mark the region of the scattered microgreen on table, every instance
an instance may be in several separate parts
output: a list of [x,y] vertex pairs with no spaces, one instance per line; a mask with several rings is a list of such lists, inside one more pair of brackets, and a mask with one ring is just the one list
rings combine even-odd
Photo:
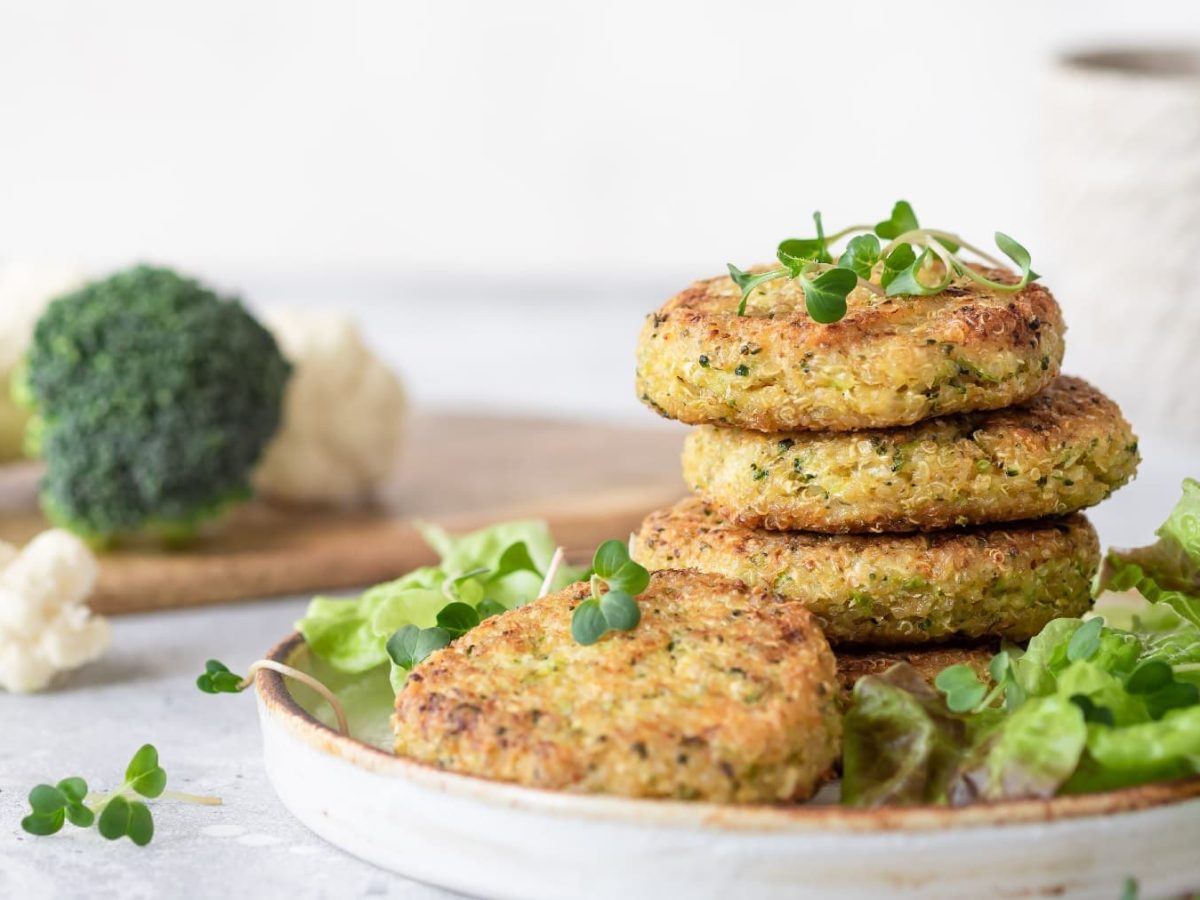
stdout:
[[31,811],[21,821],[21,828],[31,835],[46,836],[58,833],[67,822],[81,828],[90,828],[94,823],[99,833],[109,841],[128,836],[137,846],[145,846],[152,840],[154,832],[153,818],[149,806],[142,800],[161,798],[208,805],[220,805],[220,798],[166,791],[167,774],[160,764],[157,750],[153,745],[145,744],[135,753],[126,769],[124,783],[116,790],[106,793],[91,793],[84,778],[74,776],[62,779],[54,785],[40,784],[34,787],[28,797]]
[[209,659],[205,665],[205,670],[196,678],[196,687],[207,694],[229,693],[233,694],[240,693],[252,685],[257,672],[264,669],[274,671],[284,676],[300,681],[319,693],[329,704],[335,713],[340,733],[349,735],[348,721],[343,706],[334,693],[320,681],[308,673],[288,665],[267,659],[258,660],[249,667],[246,676],[236,675],[221,661]]
[[[1005,268],[1004,262],[948,232],[921,227],[910,204],[902,199],[895,204],[889,218],[874,225],[854,225],[826,236],[819,211],[813,214],[816,238],[786,239],[777,246],[776,257],[782,266],[762,272],[746,272],[728,263],[729,275],[742,292],[736,314],[745,316],[748,299],[762,284],[781,278],[796,280],[804,293],[806,309],[813,320],[823,324],[838,322],[847,314],[847,296],[858,286],[879,296],[930,296],[946,290],[956,278],[965,278],[996,291],[1015,293],[1039,277],[1030,268],[1030,254],[1021,244],[1002,232],[995,232],[996,246],[1021,272],[1015,284],[987,277],[971,266],[959,255],[965,250],[992,267]],[[836,259],[829,248],[837,242],[849,238],[845,247]]]
[[[572,616],[571,633],[578,644],[591,645],[612,630],[628,631],[636,627],[642,615],[634,597],[646,589],[650,579],[648,571],[630,558],[627,545],[618,540],[609,540],[600,545],[592,560],[591,597],[579,604]],[[599,587],[603,584],[609,589],[602,594]]]

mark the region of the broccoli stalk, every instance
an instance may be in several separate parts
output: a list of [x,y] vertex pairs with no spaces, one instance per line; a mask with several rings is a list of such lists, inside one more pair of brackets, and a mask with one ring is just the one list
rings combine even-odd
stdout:
[[15,392],[31,406],[30,448],[45,460],[46,472],[41,484],[41,506],[49,519],[99,546],[129,536],[149,535],[172,545],[188,541],[205,522],[249,495],[252,470],[281,421],[283,393],[291,370],[271,335],[236,299],[220,297],[195,281],[165,269],[138,266],[54,300],[38,322]]

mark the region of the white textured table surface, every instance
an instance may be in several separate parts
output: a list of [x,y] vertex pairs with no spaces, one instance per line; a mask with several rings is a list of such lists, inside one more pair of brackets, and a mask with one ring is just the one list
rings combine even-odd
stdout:
[[[253,897],[257,900],[360,897],[427,898],[448,895],[363,864],[326,844],[292,819],[276,798],[264,774],[255,706],[251,695],[204,695],[193,684],[206,659],[215,657],[240,670],[287,634],[306,601],[291,599],[115,618],[112,648],[102,660],[75,673],[47,694],[25,697],[0,694],[0,898],[122,898]],[[33,838],[19,830],[30,786],[72,775],[84,776],[96,790],[118,785],[129,757],[145,741],[157,745],[172,789],[221,796],[224,806],[204,807],[161,801],[154,806],[156,837],[148,848],[104,841],[96,832],[71,828],[50,838]],[[1200,474],[1195,450],[1143,436],[1144,463],[1139,478],[1091,514],[1106,545],[1147,543],[1178,497],[1181,477]]]
[[[144,898],[285,897],[295,900],[362,897],[421,900],[449,895],[376,869],[325,844],[292,817],[278,801],[264,773],[255,704],[251,694],[210,696],[198,692],[193,683],[206,658],[216,657],[242,670],[286,633],[305,605],[302,600],[279,600],[191,611],[150,614],[113,619],[113,645],[102,660],[74,674],[51,693],[26,697],[0,694],[0,898],[78,898],[137,900]],[[159,799],[152,807],[157,832],[151,845],[140,849],[126,839],[108,843],[93,829],[85,831],[68,826],[52,837],[31,837],[18,826],[27,809],[26,794],[34,784],[80,774],[94,790],[118,786],[130,756],[145,741],[157,745],[170,789],[220,796],[222,807],[196,806]]]

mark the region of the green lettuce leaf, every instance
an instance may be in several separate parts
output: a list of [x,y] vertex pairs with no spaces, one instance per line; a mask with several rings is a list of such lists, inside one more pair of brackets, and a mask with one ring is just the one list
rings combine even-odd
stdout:
[[315,655],[328,662],[340,671],[350,673],[364,672],[387,661],[386,651],[373,630],[370,618],[365,615],[358,601],[316,597],[310,602],[304,617],[295,626],[303,634],[310,649]]
[[950,787],[963,760],[995,718],[995,714],[974,716],[952,713],[941,694],[926,683],[910,664],[898,663],[880,675],[861,678],[854,686],[852,704],[844,720],[842,802],[849,806],[869,807],[947,802]]
[[[508,610],[536,598],[556,546],[546,523],[532,520],[499,524],[457,537],[434,525],[418,525],[423,536],[441,558],[438,565],[418,568],[397,579],[374,586],[355,599],[315,598],[311,601],[304,617],[295,624],[314,654],[342,673],[361,673],[390,662],[385,646],[389,637],[406,624],[425,628],[434,627],[439,610],[455,600],[475,607],[485,600],[494,601]],[[579,579],[583,570],[561,565],[550,589],[556,590]],[[398,689],[407,673],[392,671],[393,688]]]
[[1066,698],[1054,695],[1035,698],[1024,703],[1013,713],[994,723],[974,749],[963,761],[954,776],[948,792],[949,799],[954,805],[1011,798],[1051,798],[1075,771],[1086,744],[1087,729],[1081,708]]
[[1089,726],[1086,753],[1077,771],[1064,787],[1063,793],[1082,793],[1106,790],[1184,777],[1200,773],[1200,705],[1169,711],[1161,720],[1124,728],[1111,728],[1095,725]]
[[1200,628],[1182,616],[1170,605],[1151,603],[1143,599],[1134,602],[1122,597],[1119,602],[1101,598],[1096,607],[1114,627],[1122,630],[1140,643],[1139,661],[1159,660],[1171,666],[1177,679],[1200,685]]
[[1098,580],[1099,589],[1119,591],[1134,589],[1151,602],[1168,606],[1194,625],[1200,627],[1200,482],[1188,478],[1183,484],[1183,494],[1167,520],[1157,531],[1158,542],[1145,547],[1123,550],[1109,550]]

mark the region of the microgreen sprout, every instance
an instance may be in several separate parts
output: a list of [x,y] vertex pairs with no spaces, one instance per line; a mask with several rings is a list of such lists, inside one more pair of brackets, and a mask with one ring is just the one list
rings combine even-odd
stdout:
[[220,798],[166,791],[167,774],[160,764],[157,749],[148,743],[137,750],[126,769],[124,783],[114,791],[106,793],[90,793],[86,780],[77,776],[62,779],[54,785],[38,784],[29,793],[30,812],[21,821],[21,828],[31,835],[46,836],[59,832],[67,821],[79,828],[88,828],[95,824],[100,834],[109,841],[128,836],[135,845],[144,846],[152,840],[154,829],[153,818],[148,805],[139,798],[152,799],[159,798],[206,805],[221,805]]
[[945,695],[947,705],[953,712],[967,712],[975,709],[983,700],[987,692],[987,687],[972,668],[965,664],[957,664],[944,669],[936,675],[935,684]]
[[[629,631],[636,627],[642,615],[634,597],[646,589],[650,581],[649,571],[631,559],[628,546],[619,540],[608,540],[601,544],[595,553],[592,564],[591,597],[579,604],[572,616],[571,633],[578,644],[591,645],[611,630]],[[603,583],[609,589],[602,594],[600,588]]]
[[[490,617],[506,612],[507,608],[497,601],[483,596],[484,588],[479,579],[485,575],[494,578],[520,571],[541,575],[524,542],[518,542],[507,548],[501,556],[495,572],[485,568],[473,570],[446,582],[453,585],[453,593],[446,596],[458,597],[437,613],[435,626],[422,628],[414,624],[406,624],[391,635],[386,644],[387,655],[397,667],[409,671],[435,651],[443,648]],[[544,596],[549,590],[565,557],[563,548],[557,547],[544,575],[538,597]]]
[[291,666],[268,659],[262,659],[252,663],[244,677],[232,673],[224,664],[217,660],[207,660],[205,670],[196,680],[197,689],[209,694],[226,693],[240,693],[253,684],[256,673],[261,670],[270,670],[305,684],[322,696],[335,712],[339,733],[349,735],[348,721],[343,706],[334,693],[315,677]]
[[[764,283],[785,277],[799,282],[805,298],[806,309],[814,321],[828,325],[846,316],[848,296],[857,286],[878,296],[930,296],[946,290],[958,278],[965,278],[999,292],[1017,292],[1039,277],[1030,268],[1030,254],[1021,244],[1001,232],[994,233],[997,246],[1021,273],[1015,284],[989,278],[963,260],[959,253],[966,251],[993,268],[1006,268],[1005,262],[946,231],[921,228],[911,205],[902,199],[894,205],[889,218],[874,225],[854,225],[826,236],[819,211],[813,215],[817,237],[785,240],[778,245],[776,255],[781,266],[762,272],[746,272],[728,263],[729,275],[742,292],[736,315],[743,316],[752,293]],[[843,251],[835,258],[829,247],[843,239],[848,239]]]

